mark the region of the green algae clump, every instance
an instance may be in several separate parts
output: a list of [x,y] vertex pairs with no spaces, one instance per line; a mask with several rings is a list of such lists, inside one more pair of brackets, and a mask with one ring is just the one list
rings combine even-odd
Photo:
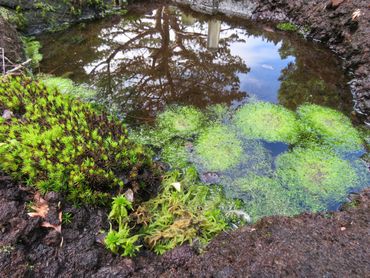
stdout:
[[196,142],[195,148],[196,154],[200,157],[200,161],[203,167],[208,171],[222,171],[232,167],[238,164],[242,158],[243,152],[242,143],[237,137],[234,132],[225,126],[221,125],[216,125],[207,129],[201,134]]
[[301,198],[305,206],[312,211],[317,211],[325,208],[332,203],[336,203],[344,200],[346,196],[348,189],[352,187],[356,187],[358,183],[358,178],[356,172],[348,161],[343,160],[328,150],[321,148],[313,148],[309,149],[297,148],[291,152],[285,153],[279,156],[276,161],[277,175],[281,181],[282,185],[287,187],[291,192],[292,196],[297,196],[297,198]]
[[256,102],[250,103],[238,110],[235,116],[235,123],[247,138],[256,139],[262,139],[271,142],[276,142],[278,141],[288,143],[293,143],[297,142],[300,131],[300,125],[294,113],[280,106],[271,103],[261,102]]
[[302,210],[298,204],[298,200],[290,197],[288,190],[282,187],[277,180],[264,176],[259,176],[254,174],[250,174],[246,176],[235,180],[230,183],[227,190],[233,191],[233,197],[240,198],[245,202],[244,210],[251,216],[253,223],[264,216],[280,215],[290,216],[299,214]]
[[359,131],[353,127],[349,118],[342,114],[342,113],[332,109],[316,105],[303,105],[298,108],[298,114],[308,133],[313,134],[318,140],[322,140],[325,143],[345,151],[352,151],[361,150],[363,142]]
[[193,107],[189,106],[182,106],[184,107],[169,108],[159,115],[157,119],[158,129],[165,133],[168,137],[172,138],[177,136],[186,138],[191,137],[199,133],[203,125],[204,119],[204,115],[197,109]]

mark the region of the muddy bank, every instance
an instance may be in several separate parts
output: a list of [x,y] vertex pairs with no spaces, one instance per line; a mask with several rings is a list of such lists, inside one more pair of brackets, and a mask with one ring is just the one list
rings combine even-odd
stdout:
[[50,193],[45,196],[50,208],[48,221],[52,224],[59,225],[57,213],[60,209],[73,215],[72,223],[62,225],[61,235],[53,229],[41,227],[42,221],[38,218],[32,218],[27,215],[29,203],[32,199],[33,194],[11,181],[9,177],[0,175],[0,277],[160,277],[235,277],[256,276],[260,277],[283,276],[301,276],[364,277],[370,272],[370,259],[368,229],[370,218],[370,190],[365,191],[360,195],[356,195],[351,203],[341,211],[336,213],[306,214],[294,218],[278,217],[265,218],[253,226],[248,226],[232,232],[222,234],[214,239],[203,254],[199,255],[189,246],[178,247],[162,256],[157,256],[145,250],[134,259],[124,258],[110,253],[101,244],[100,230],[109,228],[105,209],[81,207],[77,209],[64,203],[56,193]]
[[244,0],[240,1],[230,0],[174,0],[178,3],[190,5],[194,10],[210,13],[215,13],[219,12],[231,16],[245,17],[254,20],[290,21],[306,29],[308,38],[322,42],[332,49],[337,55],[343,59],[343,67],[353,78],[350,83],[355,102],[354,107],[359,114],[363,114],[364,119],[370,124],[370,29],[370,22],[369,3],[365,0],[324,1],[316,0],[307,1],[303,0],[292,1],[288,0],[280,0],[276,1],[268,0]]
[[[23,46],[16,31],[14,27],[9,24],[4,18],[0,16],[0,48],[3,48],[5,51],[5,57],[7,57],[10,61],[6,61],[6,65],[10,66],[9,64],[10,62],[15,63],[19,62],[24,58],[23,47]],[[1,55],[1,50],[0,53]]]

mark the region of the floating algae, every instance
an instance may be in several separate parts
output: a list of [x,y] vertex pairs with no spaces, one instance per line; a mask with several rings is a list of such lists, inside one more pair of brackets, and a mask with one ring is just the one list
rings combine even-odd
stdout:
[[256,139],[262,139],[271,142],[276,142],[278,141],[288,143],[293,143],[297,142],[300,131],[300,125],[294,113],[280,106],[274,104],[263,102],[254,102],[246,105],[237,111],[235,118],[235,123],[247,138]]
[[162,131],[164,135],[168,136],[170,138],[177,137],[175,136],[188,138],[198,134],[202,127],[204,122],[204,115],[200,111],[193,107],[189,106],[180,107],[172,108],[168,109],[159,115],[158,116],[158,129]]
[[309,209],[315,211],[325,208],[333,202],[337,203],[343,201],[349,188],[358,186],[359,179],[355,170],[348,161],[343,160],[328,150],[320,148],[313,148],[309,149],[297,148],[291,152],[285,153],[279,156],[276,161],[277,171],[277,175],[284,186],[291,190],[297,191],[293,195],[303,200],[305,206]]
[[202,166],[209,171],[222,171],[232,167],[238,164],[242,158],[243,152],[242,143],[237,137],[235,133],[229,128],[225,126],[221,125],[215,125],[205,130],[202,134],[201,134],[196,142],[195,148],[196,154],[200,157]]
[[311,136],[324,143],[344,151],[357,151],[363,149],[363,141],[359,132],[356,128],[352,126],[350,119],[341,113],[332,109],[316,105],[308,104],[310,105],[303,105],[298,108],[298,114],[306,130],[306,132],[311,134]]

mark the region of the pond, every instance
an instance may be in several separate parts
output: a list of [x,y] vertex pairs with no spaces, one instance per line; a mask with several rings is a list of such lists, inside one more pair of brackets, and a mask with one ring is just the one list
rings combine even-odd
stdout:
[[124,16],[117,16],[96,22],[76,26],[63,33],[43,36],[39,38],[43,46],[44,59],[41,65],[41,71],[59,76],[65,75],[78,83],[86,84],[98,90],[98,101],[133,119],[151,119],[168,104],[192,105],[203,108],[212,104],[222,103],[236,107],[253,97],[266,101],[277,103],[293,110],[302,103],[309,102],[335,108],[348,114],[352,109],[352,97],[347,84],[348,80],[341,70],[339,62],[330,51],[318,45],[306,41],[297,34],[288,34],[274,30],[267,25],[261,26],[251,22],[220,17],[210,17],[172,6],[160,6],[144,11],[130,11]]
[[130,11],[125,15],[79,25],[62,33],[40,37],[44,59],[41,65],[41,72],[71,78],[75,83],[94,89],[93,101],[104,105],[114,112],[126,117],[126,121],[133,127],[143,126],[132,133],[132,138],[153,148],[159,158],[173,169],[195,168],[204,184],[220,184],[227,197],[242,201],[241,211],[254,221],[266,215],[294,215],[304,211],[336,210],[349,193],[368,186],[370,176],[362,157],[366,152],[364,145],[364,135],[353,126],[349,118],[352,110],[352,97],[347,83],[348,79],[341,69],[339,60],[328,50],[319,45],[307,41],[299,34],[279,31],[269,24],[261,25],[247,21],[198,14],[183,8],[165,5]]

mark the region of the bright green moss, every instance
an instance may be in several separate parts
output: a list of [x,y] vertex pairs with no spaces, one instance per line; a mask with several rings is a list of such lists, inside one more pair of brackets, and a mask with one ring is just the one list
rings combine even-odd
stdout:
[[11,119],[0,121],[0,163],[1,169],[26,184],[34,186],[43,192],[50,191],[61,191],[66,193],[69,199],[93,203],[106,201],[110,192],[124,185],[119,176],[123,173],[129,173],[134,167],[140,167],[147,159],[141,146],[132,143],[127,137],[127,131],[124,125],[116,119],[94,109],[91,105],[78,101],[68,95],[64,95],[53,89],[47,88],[41,83],[26,79],[6,79],[0,81],[0,111],[10,110],[14,115]]
[[186,146],[187,142],[182,140],[171,140],[173,141],[167,143],[162,149],[161,154],[161,160],[169,164],[171,168],[180,168],[178,169],[185,168],[189,163],[189,154],[186,148]]
[[69,94],[76,97],[86,100],[92,99],[95,96],[96,92],[85,87],[81,85],[80,86],[76,85],[75,85],[73,81],[67,78],[59,77],[55,77],[47,75],[38,75],[39,79],[46,85],[46,87],[57,90],[61,93],[64,94]]
[[208,171],[219,171],[226,170],[238,164],[242,158],[243,152],[242,143],[237,137],[234,132],[227,127],[222,125],[216,125],[207,129],[201,134],[196,142],[195,146],[196,154],[200,157],[200,162],[204,168]]
[[285,22],[277,24],[277,29],[284,31],[289,31],[293,32],[298,31],[298,27],[294,24],[289,22]]
[[188,106],[172,108],[166,110],[158,116],[158,128],[161,132],[166,134],[170,138],[177,137],[184,137],[186,138],[191,137],[199,133],[203,125],[204,117],[202,113],[195,108]]
[[308,133],[317,140],[321,141],[334,147],[344,151],[352,151],[361,150],[363,147],[363,141],[359,132],[352,125],[351,120],[342,114],[342,113],[332,109],[316,105],[303,105],[298,108],[298,113],[302,121],[307,132]]
[[279,184],[278,181],[265,176],[259,176],[252,174],[245,177],[237,179],[229,184],[229,190],[232,190],[234,197],[241,198],[245,203],[245,210],[251,216],[253,223],[264,216],[279,215],[283,215],[290,216],[298,214],[303,210],[299,206],[299,200],[291,198],[288,191]]
[[305,206],[309,209],[315,211],[325,208],[333,202],[335,203],[343,201],[349,188],[357,186],[359,181],[355,171],[348,161],[343,160],[326,149],[320,148],[313,148],[309,149],[297,148],[291,152],[285,153],[279,156],[276,161],[277,170],[277,174],[281,181],[282,185],[293,191],[292,195],[302,199]]
[[258,139],[262,139],[270,142],[274,142],[278,141],[288,143],[293,143],[297,142],[300,130],[300,126],[294,113],[280,106],[274,104],[263,102],[255,102],[253,103],[249,103],[238,110],[235,116],[235,122],[238,128],[240,128],[243,133],[247,138]]

